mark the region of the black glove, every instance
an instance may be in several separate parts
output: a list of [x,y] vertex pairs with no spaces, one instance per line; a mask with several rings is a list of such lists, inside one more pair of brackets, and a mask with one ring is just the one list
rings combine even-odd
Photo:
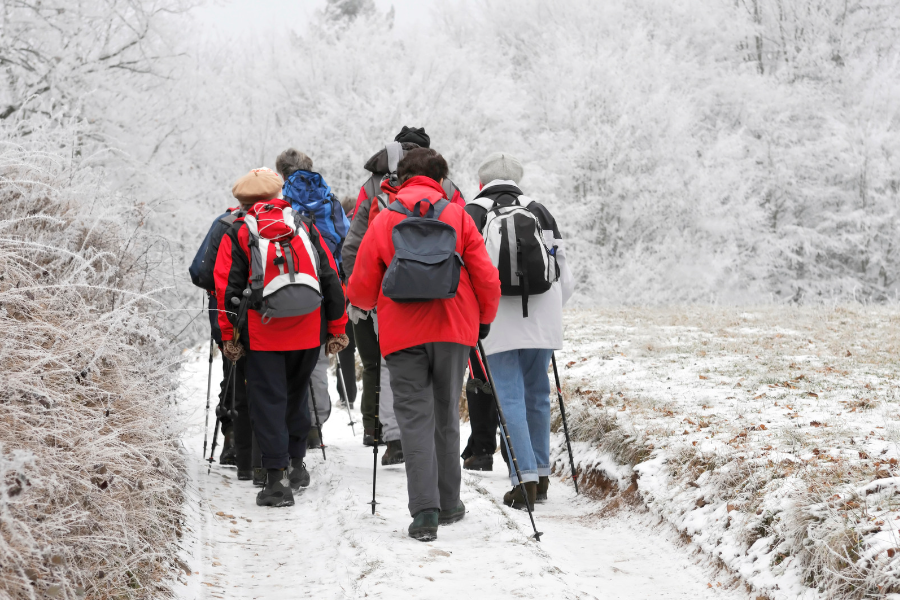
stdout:
[[479,324],[479,332],[478,336],[479,340],[482,340],[488,336],[490,331],[491,325],[489,324]]

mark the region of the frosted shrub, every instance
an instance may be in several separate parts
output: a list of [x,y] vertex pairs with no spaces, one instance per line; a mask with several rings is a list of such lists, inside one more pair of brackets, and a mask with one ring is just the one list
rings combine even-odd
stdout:
[[107,194],[88,170],[66,168],[67,161],[56,155],[31,152],[10,143],[0,143],[0,434],[0,596],[16,598],[58,597],[63,598],[160,597],[179,525],[181,501],[181,465],[174,434],[166,425],[174,391],[171,347],[158,333],[147,313],[159,307],[151,296],[134,291],[141,287],[140,245],[126,224],[127,213],[120,198]]

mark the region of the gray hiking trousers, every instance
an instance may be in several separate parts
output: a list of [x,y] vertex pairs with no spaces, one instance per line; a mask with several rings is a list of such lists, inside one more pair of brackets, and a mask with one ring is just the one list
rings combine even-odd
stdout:
[[381,364],[381,372],[379,404],[378,410],[379,420],[382,427],[382,433],[381,437],[384,442],[401,440],[401,436],[396,417],[394,407],[394,397],[391,382],[391,378],[389,369],[386,360],[382,357]]
[[412,516],[425,509],[432,508],[446,510],[458,507],[461,479],[458,403],[463,383],[469,348],[458,343],[436,342],[419,345],[390,354],[386,357],[394,398],[393,406],[399,428],[405,461],[410,512]]
[[[327,371],[329,364],[329,359],[325,353],[325,346],[323,345],[320,349],[318,361],[311,376],[310,381],[315,398],[316,407],[319,419],[323,426],[330,416],[331,412],[331,402],[328,390],[328,384]],[[312,397],[310,397],[308,404],[312,427],[316,428],[316,416],[314,413]]]

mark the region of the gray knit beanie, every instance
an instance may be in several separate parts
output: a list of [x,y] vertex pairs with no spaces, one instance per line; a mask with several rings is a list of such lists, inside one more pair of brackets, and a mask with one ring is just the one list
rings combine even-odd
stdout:
[[482,163],[478,170],[479,182],[485,185],[495,180],[513,180],[517,185],[523,176],[523,167],[519,160],[509,154],[501,152],[496,152],[489,155],[486,160]]

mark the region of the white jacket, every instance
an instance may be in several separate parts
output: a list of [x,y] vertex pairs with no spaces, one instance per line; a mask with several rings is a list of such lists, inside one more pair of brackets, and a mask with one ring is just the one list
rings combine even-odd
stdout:
[[[554,219],[542,204],[534,203],[552,222],[552,226],[543,230],[546,245],[550,247],[557,246],[556,257],[560,272],[559,280],[551,285],[551,289],[541,294],[528,296],[528,317],[523,317],[521,297],[501,296],[498,312],[489,334],[482,342],[488,355],[518,349],[549,349],[558,350],[563,348],[563,335],[562,312],[564,306],[574,293],[574,280],[567,264],[565,248]],[[479,197],[490,194],[491,187],[500,185],[515,186],[513,181],[496,180],[483,187]],[[525,204],[524,199],[519,202]]]

